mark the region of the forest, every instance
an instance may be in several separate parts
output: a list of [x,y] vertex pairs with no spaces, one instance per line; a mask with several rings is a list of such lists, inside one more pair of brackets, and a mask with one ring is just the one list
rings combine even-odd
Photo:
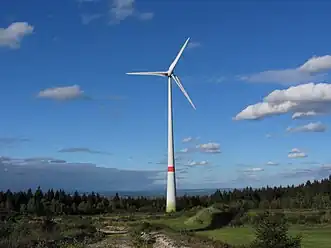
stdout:
[[[45,247],[122,247],[126,241],[126,247],[156,247],[166,239],[170,238],[179,242],[188,244],[192,247],[221,247],[278,248],[301,247],[301,241],[305,247],[328,247],[331,221],[331,177],[318,181],[308,181],[303,184],[284,187],[267,187],[256,189],[250,187],[225,191],[217,189],[212,195],[191,196],[185,195],[177,198],[177,206],[178,212],[170,215],[165,214],[165,197],[122,197],[117,193],[113,196],[103,196],[96,192],[82,194],[78,192],[68,193],[62,190],[50,189],[46,190],[39,187],[34,190],[15,192],[9,190],[0,192],[0,248]],[[146,244],[141,240],[140,233],[149,232],[151,237]],[[119,233],[114,236],[108,233]],[[101,242],[102,245],[92,246]],[[307,229],[307,224],[312,227]]]
[[[77,192],[70,194],[62,190],[56,190],[50,189],[44,192],[40,187],[34,191],[30,188],[25,192],[11,192],[9,189],[5,192],[0,192],[0,211],[3,213],[35,214],[41,216],[49,214],[56,215],[95,214],[119,212],[161,212],[165,211],[165,198],[161,197],[122,197],[117,193],[114,197],[101,196],[100,194],[93,192],[89,194],[80,194]],[[318,181],[308,181],[305,183],[297,186],[277,187],[267,187],[256,189],[251,188],[237,189],[229,191],[224,191],[218,190],[214,193],[210,195],[200,196],[183,196],[177,198],[177,208],[179,211],[191,209],[195,207],[207,207],[217,203],[234,206],[239,205],[246,209],[328,209],[331,205],[331,176],[328,178]]]

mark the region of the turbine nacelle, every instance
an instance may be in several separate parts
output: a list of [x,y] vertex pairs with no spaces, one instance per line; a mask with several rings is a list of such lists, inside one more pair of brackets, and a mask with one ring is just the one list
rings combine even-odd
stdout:
[[188,44],[190,38],[188,38],[182,47],[174,60],[169,67],[167,71],[146,72],[133,72],[127,73],[125,74],[132,75],[137,75],[156,76],[167,77],[173,79],[182,92],[185,96],[193,108],[196,109],[195,106],[190,98],[188,94],[184,88],[179,77],[174,74],[174,70],[184,50]]

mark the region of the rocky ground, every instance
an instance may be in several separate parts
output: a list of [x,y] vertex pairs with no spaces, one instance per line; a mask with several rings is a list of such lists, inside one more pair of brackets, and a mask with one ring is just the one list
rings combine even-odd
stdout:
[[147,222],[146,226],[141,229],[141,226],[144,226],[144,220],[133,220],[119,219],[119,217],[103,217],[96,220],[98,224],[98,231],[105,234],[105,238],[100,242],[87,246],[90,248],[106,248],[110,247],[115,248],[138,248],[136,247],[145,248],[204,248],[227,247],[225,246],[220,246],[212,241],[211,240],[207,240],[201,237],[198,237],[168,229],[161,226],[152,226]]
[[[101,229],[99,230],[107,235],[105,239],[97,243],[89,245],[88,247],[91,248],[135,248],[137,247],[132,239],[132,236],[130,236],[129,231],[124,228],[113,227],[107,226],[109,227]],[[157,232],[153,232],[149,233],[142,233],[140,238],[143,244],[149,244],[148,247],[155,248],[190,248],[190,247],[179,243],[167,235],[163,233]]]
[[117,235],[119,236],[112,235],[114,236],[109,236],[103,240],[97,243],[89,245],[88,248],[136,248],[129,237],[126,235],[121,235],[123,236]]
[[168,236],[164,234],[160,233],[154,233],[153,235],[152,233],[154,240],[155,238],[155,243],[153,244],[153,248],[190,248],[190,247],[183,244],[179,244],[179,242],[174,240]]

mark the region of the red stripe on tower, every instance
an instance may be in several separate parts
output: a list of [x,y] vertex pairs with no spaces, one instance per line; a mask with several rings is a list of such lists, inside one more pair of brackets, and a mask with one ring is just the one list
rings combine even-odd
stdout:
[[175,171],[174,166],[168,166],[168,172],[174,172]]

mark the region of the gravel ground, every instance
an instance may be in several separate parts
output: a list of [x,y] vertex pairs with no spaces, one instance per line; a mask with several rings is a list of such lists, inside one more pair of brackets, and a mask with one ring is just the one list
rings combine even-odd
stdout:
[[189,248],[191,247],[180,245],[179,245],[172,239],[164,234],[160,233],[158,234],[154,234],[154,239],[155,237],[156,241],[153,245],[153,248]]
[[[88,248],[136,248],[133,244],[131,240],[131,238],[129,234],[125,234],[123,235],[110,235],[105,239],[97,243],[88,245]],[[189,246],[185,246],[176,244],[176,241],[175,241],[166,235],[162,233],[151,233],[147,235],[151,238],[155,239],[155,243],[151,246],[154,248],[190,248]]]
[[110,236],[103,240],[97,243],[89,245],[88,248],[137,248],[135,247],[134,247],[130,239],[127,235],[122,235],[124,236]]

